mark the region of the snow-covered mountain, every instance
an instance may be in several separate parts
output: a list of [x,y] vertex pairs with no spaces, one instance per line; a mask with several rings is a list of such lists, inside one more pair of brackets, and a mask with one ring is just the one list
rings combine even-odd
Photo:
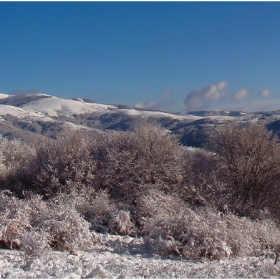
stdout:
[[200,147],[207,139],[213,129],[228,120],[243,121],[264,121],[268,123],[268,128],[272,129],[278,133],[280,124],[280,111],[250,113],[234,111],[202,111],[192,112],[186,115],[134,108],[123,105],[109,105],[97,103],[88,99],[77,98],[73,99],[65,99],[45,94],[37,93],[38,94],[14,95],[0,94],[0,134],[10,138],[19,138],[27,140],[40,136],[55,137],[56,133],[66,126],[70,126],[76,129],[83,129],[95,131],[110,130],[131,130],[136,121],[147,119],[159,122],[164,127],[179,136],[183,144]]

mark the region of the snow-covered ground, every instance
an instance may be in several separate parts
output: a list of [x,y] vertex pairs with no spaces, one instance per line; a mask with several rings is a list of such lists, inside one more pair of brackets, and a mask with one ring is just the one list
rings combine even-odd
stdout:
[[9,105],[6,105],[0,104],[0,116],[3,115],[8,115],[8,114],[15,117],[24,119],[29,120],[35,119],[43,121],[52,121],[54,120],[50,118],[45,116],[45,114],[38,111],[29,110],[22,108],[17,107]]
[[195,260],[182,260],[178,258],[163,258],[156,255],[152,255],[146,247],[143,240],[139,238],[123,237],[113,235],[95,234],[95,239],[98,241],[92,250],[85,252],[80,251],[75,255],[67,253],[69,252],[48,251],[39,258],[32,259],[28,259],[22,251],[0,249],[0,276],[7,279],[16,278],[106,278],[278,278],[280,275],[280,262],[274,266],[274,254],[270,251],[261,251],[258,257],[236,258],[211,261],[207,259]]
[[70,116],[74,114],[80,114],[91,113],[101,111],[106,111],[110,109],[115,109],[116,107],[111,105],[107,105],[95,103],[88,103],[80,101],[73,100],[69,100],[55,97],[45,98],[34,101],[21,105],[20,107],[31,110],[42,112],[50,116],[58,116],[62,115],[66,116]]
[[[156,111],[150,111],[131,109],[117,109],[118,112],[121,112],[131,116],[153,117],[157,118],[162,117],[166,117],[175,119],[182,120],[188,119],[193,121],[198,120],[204,118],[202,117],[191,115],[178,115],[164,112]],[[116,112],[116,110],[115,110],[111,112]]]

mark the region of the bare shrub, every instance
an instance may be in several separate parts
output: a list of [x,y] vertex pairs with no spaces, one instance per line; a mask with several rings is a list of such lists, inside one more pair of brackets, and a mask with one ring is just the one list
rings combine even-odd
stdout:
[[51,247],[61,250],[66,250],[74,253],[77,249],[84,250],[91,248],[92,244],[92,236],[89,230],[90,224],[84,220],[80,214],[76,210],[73,206],[63,204],[59,204],[49,203],[49,211],[41,214],[39,228],[48,233],[50,237],[50,243]]
[[9,189],[21,193],[25,172],[26,174],[26,168],[32,161],[35,155],[35,152],[31,145],[19,140],[9,140],[1,136],[0,137],[0,183],[2,189]]
[[180,255],[186,258],[193,258],[208,257],[214,259],[218,259],[231,256],[248,256],[257,253],[260,249],[271,248],[276,244],[280,237],[280,231],[271,220],[255,221],[245,218],[240,218],[231,214],[223,215],[210,209],[201,209],[196,211],[188,210],[188,212],[172,215],[159,215],[149,219],[146,223],[144,227],[148,237],[147,240],[152,249],[163,255]]
[[90,186],[93,184],[95,169],[95,160],[90,156],[91,145],[93,145],[91,138],[83,132],[67,129],[59,135],[57,140],[48,139],[36,144],[36,157],[28,167],[29,173],[29,180],[27,188],[31,189],[34,191],[47,197],[52,196],[61,190],[66,192],[73,188],[79,189],[85,186]]
[[183,176],[182,153],[182,149],[176,138],[157,125],[145,124],[135,129],[134,133],[115,132],[108,134],[101,135],[97,142],[99,143],[94,152],[98,162],[98,184],[104,189],[108,189],[112,198],[115,198],[132,202],[135,200],[138,195],[146,191],[146,186],[157,185],[166,188],[166,191],[171,191],[182,182]]
[[[241,204],[247,204],[252,209],[261,208],[270,204],[272,199],[275,194],[271,195],[273,188],[277,183],[280,177],[280,147],[275,137],[262,125],[254,123],[243,124],[237,123],[225,123],[212,137],[212,146],[215,151],[226,168],[225,176],[228,181],[228,197],[234,205],[237,205],[239,200]],[[242,205],[238,208],[242,211]]]
[[135,234],[137,230],[135,226],[132,222],[131,219],[129,211],[119,210],[117,211],[112,216],[110,226],[110,233],[114,234],[125,235],[131,235],[131,236],[135,235]]
[[[13,197],[7,197],[3,194],[1,194],[1,201],[5,203],[0,212],[0,240],[12,248],[18,248],[23,246],[23,248],[27,253],[33,250],[35,255],[37,250],[38,252],[48,243],[52,247],[61,250],[67,250],[74,253],[78,249],[82,250],[91,248],[92,242],[92,236],[89,229],[90,224],[84,220],[82,216],[78,213],[74,207],[67,204],[56,204],[52,202],[48,202],[42,201],[40,196],[32,196],[28,199],[20,199]],[[41,242],[37,241],[32,242],[31,239],[39,234],[40,232],[43,239],[42,240],[42,248],[36,242]]]
[[91,202],[87,204],[83,203],[79,206],[78,207],[78,211],[82,211],[81,212],[90,223],[91,225],[91,229],[92,229],[99,232],[104,232],[108,230],[112,214],[116,211],[116,207],[114,203],[109,198],[109,197],[108,193],[104,191],[101,191],[97,193],[95,197]]
[[1,136],[0,137],[0,150],[1,168],[2,166],[1,171],[12,172],[21,167],[21,166],[25,166],[27,162],[29,162],[30,155],[34,155],[34,151],[31,146],[24,142],[20,140],[9,140]]
[[143,226],[148,219],[155,216],[160,215],[172,215],[184,212],[186,208],[186,204],[184,201],[174,194],[172,195],[166,194],[162,191],[156,189],[150,188],[145,195],[139,196],[136,201],[136,218],[139,225]]
[[222,175],[224,170],[224,166],[217,156],[217,155],[204,149],[186,149],[184,152],[185,172],[185,176],[184,183],[188,186],[182,190],[184,195],[184,199],[190,203],[190,204],[200,206],[211,205],[215,206],[219,202],[221,197],[221,192],[225,190],[226,183]]
[[21,244],[20,239],[21,235],[27,230],[31,229],[31,226],[29,218],[30,214],[30,210],[29,205],[24,203],[16,198],[7,196],[2,191],[1,195],[1,199],[0,224],[0,240],[12,249],[13,248],[19,248]]
[[110,199],[108,193],[105,191],[99,191],[95,192],[94,188],[83,188],[78,191],[74,189],[68,194],[64,193],[60,193],[54,197],[53,201],[58,202],[63,204],[67,204],[71,205],[91,224],[90,229],[99,232],[107,232],[109,229],[109,225],[111,218],[112,214],[116,209],[114,202]]
[[24,233],[20,236],[21,244],[21,250],[24,251],[26,259],[31,259],[42,256],[51,247],[49,246],[50,240],[49,235],[48,233],[41,230],[34,229],[32,228],[33,229],[23,232]]

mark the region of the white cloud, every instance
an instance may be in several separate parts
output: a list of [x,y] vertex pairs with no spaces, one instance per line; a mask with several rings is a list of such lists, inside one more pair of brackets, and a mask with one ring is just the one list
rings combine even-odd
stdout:
[[270,91],[270,90],[266,88],[262,90],[258,93],[259,96],[266,97],[269,95]]
[[24,95],[30,95],[35,94],[41,92],[37,89],[31,89],[25,90],[17,89],[12,91],[8,94],[13,95],[19,96]]
[[256,100],[231,103],[229,103],[225,105],[216,106],[211,108],[213,110],[218,110],[239,111],[249,112],[266,111],[273,111],[280,110],[280,99],[269,99],[267,100]]
[[222,92],[221,91],[227,87],[228,83],[224,81],[222,81],[218,83],[213,85],[208,86],[202,89],[198,89],[189,93],[188,94],[184,101],[187,111],[199,110],[203,110],[208,108],[209,106],[209,102],[213,101],[217,101],[225,98],[226,94]]
[[144,108],[144,103],[138,103],[134,105],[134,107],[139,108]]
[[218,90],[222,90],[228,86],[228,82],[222,81],[217,84],[216,85],[216,86]]
[[155,99],[144,102],[139,103],[134,106],[135,107],[146,109],[157,110],[163,111],[167,111],[174,105],[174,101],[168,98],[170,95],[171,94],[170,89],[167,89],[160,98]]
[[170,89],[168,89],[164,92],[163,97],[166,97],[170,95],[171,94]]
[[234,100],[239,99],[243,99],[247,97],[249,93],[249,90],[247,89],[241,89],[234,93],[232,99]]

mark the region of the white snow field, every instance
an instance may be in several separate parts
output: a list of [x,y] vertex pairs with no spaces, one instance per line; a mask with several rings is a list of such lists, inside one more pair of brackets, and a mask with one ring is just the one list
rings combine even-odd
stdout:
[[86,252],[82,251],[78,251],[76,255],[70,254],[68,252],[50,251],[46,251],[40,258],[29,259],[25,256],[23,251],[0,249],[0,277],[8,279],[29,278],[58,278],[62,279],[99,278],[276,278],[280,276],[280,264],[274,265],[274,253],[268,250],[260,252],[258,257],[254,257],[225,259],[212,261],[208,259],[190,260],[182,260],[178,258],[164,258],[150,254],[144,243],[143,239],[105,234],[94,234],[94,237],[97,242],[93,249]]
[[[152,117],[158,118],[163,117],[176,119],[180,120],[189,119],[193,121],[197,120],[202,119],[202,117],[190,115],[179,115],[168,113],[156,111],[150,111],[131,109],[117,109],[118,111],[126,114],[132,116]],[[111,112],[115,112],[117,111],[113,111]]]
[[45,116],[45,114],[38,111],[30,110],[9,105],[6,105],[0,104],[0,116],[3,115],[8,115],[8,114],[15,117],[28,120],[32,120],[34,119],[44,121],[54,121],[50,118]]
[[82,101],[70,100],[54,97],[44,98],[24,104],[19,107],[31,110],[42,112],[48,115],[53,117],[62,115],[66,116],[70,116],[74,114],[80,114],[96,112],[101,111],[106,111],[110,109],[114,109],[117,107],[110,105],[106,105],[95,103],[87,103]]

